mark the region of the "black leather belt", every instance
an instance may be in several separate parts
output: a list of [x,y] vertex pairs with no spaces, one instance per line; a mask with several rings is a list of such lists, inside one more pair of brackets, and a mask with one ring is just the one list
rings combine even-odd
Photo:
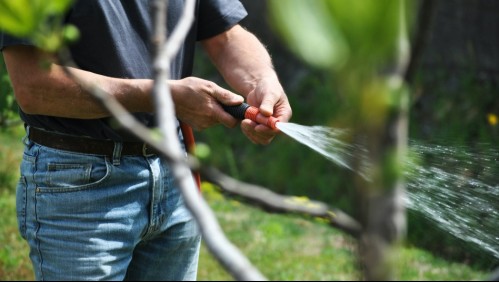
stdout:
[[[34,142],[40,145],[56,149],[87,154],[98,155],[103,155],[112,157],[115,149],[115,142],[111,140],[102,140],[76,136],[61,134],[30,127],[29,130],[29,139]],[[122,145],[121,155],[150,156],[159,154],[154,148],[150,147],[145,143],[139,142],[122,142],[123,146]]]

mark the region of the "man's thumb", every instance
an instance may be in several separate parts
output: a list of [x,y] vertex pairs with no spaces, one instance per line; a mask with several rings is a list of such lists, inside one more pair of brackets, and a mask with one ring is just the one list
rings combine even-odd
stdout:
[[276,102],[271,99],[267,99],[269,98],[263,100],[259,108],[260,113],[264,115],[265,116],[272,116],[273,114],[274,106]]
[[244,98],[240,95],[234,93],[223,88],[219,87],[216,91],[214,91],[213,95],[216,100],[225,105],[236,105],[240,104],[244,102]]

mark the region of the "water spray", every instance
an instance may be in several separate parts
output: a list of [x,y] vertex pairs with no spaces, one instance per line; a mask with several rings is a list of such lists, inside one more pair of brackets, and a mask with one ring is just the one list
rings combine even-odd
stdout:
[[[497,223],[499,216],[499,205],[496,200],[499,195],[496,173],[498,169],[499,151],[497,147],[483,148],[484,154],[467,153],[465,148],[444,147],[440,146],[421,144],[413,140],[410,144],[411,151],[422,158],[427,155],[431,156],[435,161],[425,166],[420,166],[415,163],[407,163],[408,170],[404,173],[407,180],[407,203],[409,208],[420,212],[426,217],[437,223],[439,227],[460,239],[473,243],[497,258],[499,258]],[[260,113],[259,109],[244,103],[236,106],[222,106],[224,110],[239,120],[249,119],[274,129],[279,129],[282,133],[307,146],[338,165],[353,170],[352,163],[361,163],[360,171],[355,171],[369,181],[370,177],[368,172],[371,165],[367,157],[368,152],[363,146],[356,144],[349,144],[344,137],[349,134],[348,130],[321,126],[308,126],[287,122],[280,122],[276,117],[267,117]],[[473,164],[468,159],[479,159],[484,167],[478,178],[474,178],[467,173],[476,169],[465,165]],[[447,171],[440,166],[450,161],[455,164],[463,164],[456,167],[457,172]]]

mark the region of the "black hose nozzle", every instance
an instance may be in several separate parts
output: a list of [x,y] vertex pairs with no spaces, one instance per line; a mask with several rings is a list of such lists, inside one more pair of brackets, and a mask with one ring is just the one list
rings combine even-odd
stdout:
[[222,103],[222,106],[225,111],[230,114],[235,118],[240,120],[244,120],[245,118],[245,114],[247,110],[250,106],[246,103],[242,103],[242,104],[234,106],[230,106],[224,105]]

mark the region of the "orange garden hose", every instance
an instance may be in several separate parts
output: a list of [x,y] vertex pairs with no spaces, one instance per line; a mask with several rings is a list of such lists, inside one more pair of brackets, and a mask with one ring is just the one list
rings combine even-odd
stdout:
[[[185,147],[186,147],[187,152],[194,155],[195,145],[195,140],[192,128],[188,125],[180,121],[180,126],[183,137]],[[193,172],[193,176],[195,180],[199,190],[201,190],[201,180],[200,173],[198,172]]]

